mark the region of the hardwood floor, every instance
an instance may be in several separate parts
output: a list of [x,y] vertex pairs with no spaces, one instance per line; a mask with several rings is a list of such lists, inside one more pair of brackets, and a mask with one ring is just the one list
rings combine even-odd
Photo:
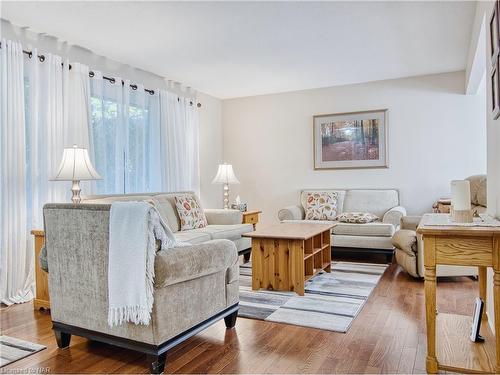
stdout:
[[[388,269],[349,331],[345,334],[261,321],[238,318],[236,329],[226,330],[222,321],[175,348],[168,355],[165,373],[425,373],[425,314],[423,281],[412,279],[393,263]],[[71,348],[63,350],[57,348],[51,328],[50,314],[43,312],[34,312],[31,303],[0,309],[0,321],[2,334],[46,345],[47,349],[5,367],[0,372],[13,372],[17,369],[37,369],[41,372],[66,373],[146,373],[148,369],[144,355],[77,337],[72,337]],[[438,280],[438,311],[472,314],[474,298],[477,294],[477,282],[468,278],[447,278]]]

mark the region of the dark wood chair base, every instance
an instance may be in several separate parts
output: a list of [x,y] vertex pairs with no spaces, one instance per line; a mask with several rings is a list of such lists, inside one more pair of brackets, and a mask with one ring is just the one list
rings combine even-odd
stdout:
[[227,316],[224,318],[225,322],[226,328],[230,329],[235,327],[236,322],[238,314],[238,311],[236,311],[231,314]]
[[163,372],[166,364],[167,352],[172,348],[224,318],[225,322],[227,328],[234,328],[238,312],[238,302],[234,305],[229,307],[186,331],[159,345],[154,345],[115,336],[53,321],[53,328],[57,343],[60,348],[65,348],[69,346],[72,334],[78,336],[85,337],[91,340],[97,341],[144,353],[146,353],[151,373],[155,374],[159,374]]
[[147,355],[147,361],[150,365],[150,373],[153,374],[163,374],[166,363],[167,354],[166,352],[159,355]]
[[57,344],[59,348],[65,348],[69,347],[71,339],[71,334],[58,330],[54,330],[54,333],[56,338]]
[[252,248],[247,248],[249,249],[245,249],[238,252],[238,256],[243,255],[244,263],[248,263],[250,261],[251,253]]

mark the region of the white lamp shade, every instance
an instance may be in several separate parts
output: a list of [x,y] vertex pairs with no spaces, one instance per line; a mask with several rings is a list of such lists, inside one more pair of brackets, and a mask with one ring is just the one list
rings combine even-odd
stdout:
[[87,149],[83,148],[78,148],[76,145],[71,148],[65,148],[63,152],[63,157],[57,172],[53,180],[62,181],[89,180],[96,180],[101,179],[101,177],[94,168],[90,160]]
[[452,180],[451,183],[451,202],[453,209],[458,211],[461,210],[471,210],[470,186],[470,182],[467,180]]
[[231,164],[227,164],[225,163],[219,165],[217,173],[215,177],[212,182],[214,184],[238,184],[240,183],[238,179],[237,179],[235,175]]

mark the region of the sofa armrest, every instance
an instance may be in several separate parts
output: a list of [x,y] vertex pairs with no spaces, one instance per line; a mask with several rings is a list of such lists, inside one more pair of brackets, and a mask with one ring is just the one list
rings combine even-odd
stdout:
[[406,210],[404,207],[400,206],[396,206],[387,211],[384,215],[381,222],[393,224],[395,227],[399,227],[401,218],[406,215]]
[[160,288],[186,281],[196,279],[201,277],[219,272],[225,271],[238,262],[238,255],[236,247],[232,241],[226,240],[212,240],[201,244],[186,246],[181,246],[170,249],[162,250],[157,253],[155,260],[155,288]]
[[278,217],[280,221],[289,220],[303,220],[305,216],[305,213],[303,207],[299,205],[295,205],[291,206],[288,206],[279,210],[278,215]]
[[417,228],[421,220],[421,216],[403,216],[401,219],[401,229],[406,229],[416,231]]
[[392,242],[393,246],[397,248],[411,256],[414,256],[417,251],[417,236],[416,231],[404,229],[396,231],[392,238]]
[[207,221],[209,225],[224,225],[241,224],[243,216],[242,212],[238,210],[228,209],[205,209],[204,211]]

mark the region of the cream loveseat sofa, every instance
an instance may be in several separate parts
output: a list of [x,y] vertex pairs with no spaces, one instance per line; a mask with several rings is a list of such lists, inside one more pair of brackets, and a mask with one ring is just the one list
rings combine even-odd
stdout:
[[[383,252],[389,256],[393,254],[392,236],[399,227],[401,217],[406,216],[406,210],[400,206],[399,192],[394,189],[351,189],[347,190],[333,189],[315,189],[311,190],[303,190],[300,195],[300,204],[283,208],[278,213],[279,220],[283,222],[305,222],[305,215],[306,199],[308,192],[338,192],[338,214],[345,212],[367,212],[377,215],[380,219],[376,222],[364,224],[356,224],[335,222],[335,226],[332,230],[332,243],[334,247],[354,248],[358,251]],[[323,221],[311,220],[312,223],[323,223]]]
[[239,269],[237,252],[233,242],[226,240],[212,240],[201,244],[179,247],[158,251],[155,258],[154,299],[150,325],[136,325],[128,322],[111,328],[108,324],[108,257],[110,204],[47,204],[44,208],[45,236],[49,270],[49,289],[51,304],[51,317],[58,346],[64,348],[70,345],[71,334],[146,353],[150,366],[150,373],[161,373],[165,366],[167,351],[178,344],[223,318],[228,328],[234,327],[238,311],[239,293]]
[[216,239],[227,239],[233,241],[237,249],[239,254],[249,254],[251,247],[251,239],[240,236],[254,230],[252,224],[242,224],[242,214],[239,210],[207,209],[204,210],[208,225],[203,228],[181,231],[180,228],[180,220],[176,209],[174,196],[187,193],[195,195],[195,192],[188,192],[150,193],[137,194],[103,195],[87,196],[82,199],[82,204],[110,204],[116,201],[147,201],[153,204],[158,211],[161,217],[174,233],[177,241],[193,244],[197,244]]

